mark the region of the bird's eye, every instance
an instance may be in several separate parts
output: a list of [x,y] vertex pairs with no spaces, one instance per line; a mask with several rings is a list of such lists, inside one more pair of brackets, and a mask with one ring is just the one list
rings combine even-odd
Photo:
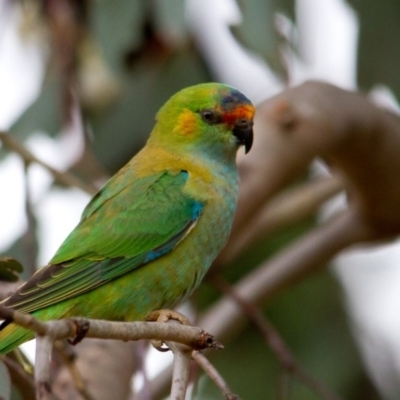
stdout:
[[200,113],[201,116],[203,121],[210,125],[215,124],[219,122],[219,117],[217,113],[214,110],[210,109],[204,109],[206,110],[202,110]]

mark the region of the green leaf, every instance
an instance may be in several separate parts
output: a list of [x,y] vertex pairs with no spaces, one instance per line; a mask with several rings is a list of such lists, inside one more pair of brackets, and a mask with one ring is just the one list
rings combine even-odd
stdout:
[[12,258],[8,257],[2,257],[4,258],[0,258],[0,281],[14,282],[18,281],[19,277],[19,274],[23,271],[23,267],[20,262]]

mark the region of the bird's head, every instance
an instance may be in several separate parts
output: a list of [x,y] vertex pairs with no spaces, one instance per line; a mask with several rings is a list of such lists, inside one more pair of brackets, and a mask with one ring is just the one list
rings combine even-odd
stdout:
[[230,158],[234,157],[238,148],[243,145],[246,153],[250,150],[253,140],[253,119],[255,110],[250,100],[239,91],[229,86],[218,83],[207,83],[186,88],[177,93],[169,99],[157,114],[157,123],[152,135],[151,140],[161,141],[165,145],[176,147],[191,151],[203,153],[215,158]]

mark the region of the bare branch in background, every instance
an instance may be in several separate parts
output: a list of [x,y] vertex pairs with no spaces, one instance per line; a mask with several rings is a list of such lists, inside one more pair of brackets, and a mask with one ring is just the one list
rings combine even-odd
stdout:
[[[57,367],[55,376],[52,385],[54,393],[59,400],[74,399],[87,399],[90,397],[96,400],[105,400],[114,399],[118,400],[127,399],[131,390],[131,383],[132,377],[136,369],[136,361],[133,355],[134,349],[139,342],[125,342],[118,340],[86,339],[73,348],[74,356],[70,363],[65,364],[61,363]],[[78,374],[80,383],[77,382],[76,374]],[[72,368],[76,372],[71,371]]]
[[[60,360],[57,375],[57,379],[54,380],[53,389],[54,392],[60,400],[64,397],[57,394],[58,389],[62,394],[69,390],[76,390],[81,397],[85,400],[91,400],[95,399],[91,395],[75,361],[76,361],[76,354],[71,346],[65,341],[55,341],[52,355],[55,359],[59,358]],[[63,372],[63,368],[68,371],[73,383],[72,388],[68,388],[68,382],[64,385],[60,385],[60,376]],[[58,382],[60,387],[56,386]],[[106,370],[110,372],[110,369]]]
[[95,186],[85,183],[78,178],[66,172],[61,172],[57,170],[38,158],[27,149],[22,144],[17,141],[9,134],[5,132],[0,132],[0,140],[4,146],[18,154],[27,164],[31,163],[35,163],[41,166],[50,172],[50,174],[54,177],[55,181],[62,185],[70,187],[76,187],[81,189],[85,192],[92,195],[96,194],[98,190]]
[[7,357],[1,356],[1,361],[8,367],[10,374],[11,379],[14,385],[18,387],[23,400],[30,400],[34,399],[35,395],[35,388],[33,378],[33,376],[25,371],[21,364],[12,357],[8,356]]
[[221,391],[224,396],[226,400],[240,400],[240,398],[235,394],[231,390],[224,379],[216,369],[210,362],[201,352],[197,351],[193,351],[192,357],[196,362],[204,371]]
[[294,88],[289,89],[263,103],[258,107],[255,124],[256,135],[253,150],[248,156],[240,158],[240,167],[242,178],[238,210],[232,234],[231,243],[242,232],[268,200],[298,175],[305,172],[312,159],[319,157],[323,159],[343,177],[346,189],[351,196],[350,206],[382,236],[398,233],[400,217],[395,206],[400,200],[400,186],[397,181],[400,174],[400,162],[397,156],[400,151],[400,120],[398,116],[376,106],[359,93],[350,92],[322,82],[309,82]]
[[230,241],[230,245],[221,252],[214,264],[221,265],[225,265],[232,261],[247,248],[256,242],[278,230],[284,228],[315,214],[320,206],[326,201],[343,189],[343,182],[340,176],[334,176],[327,178],[320,178],[309,181],[301,185],[286,190],[280,194],[273,197],[270,201],[266,203],[247,225],[245,230],[241,234]]
[[262,314],[259,308],[253,304],[244,300],[234,290],[232,286],[222,279],[220,275],[213,274],[210,279],[213,284],[223,293],[231,297],[242,310],[242,311],[255,326],[262,335],[265,341],[277,358],[285,375],[287,374],[292,375],[315,392],[321,399],[330,400],[339,400],[341,399],[324,384],[309,373],[303,368],[295,358],[286,344],[281,337],[276,329]]

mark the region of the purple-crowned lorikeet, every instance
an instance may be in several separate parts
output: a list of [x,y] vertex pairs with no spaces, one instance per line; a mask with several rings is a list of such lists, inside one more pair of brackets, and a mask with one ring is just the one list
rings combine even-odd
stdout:
[[[169,99],[157,114],[156,123],[145,147],[98,192],[86,207],[79,223],[66,239],[49,263],[1,304],[45,321],[76,316],[119,321],[143,320],[153,310],[173,306],[188,296],[199,284],[213,261],[228,239],[237,203],[238,177],[235,154],[242,144],[248,153],[252,145],[254,107],[242,93],[229,86],[216,83],[206,83],[183,89]],[[6,353],[25,341],[33,338],[35,334],[8,321],[3,321],[0,334],[0,353]]]

